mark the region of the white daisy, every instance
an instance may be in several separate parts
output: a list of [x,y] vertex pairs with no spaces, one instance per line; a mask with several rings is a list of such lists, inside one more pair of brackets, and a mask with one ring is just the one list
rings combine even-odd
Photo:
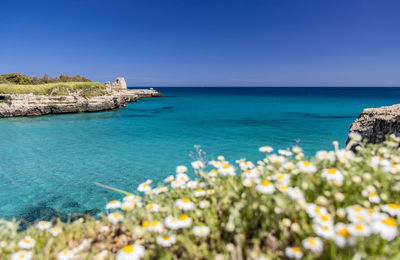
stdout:
[[171,187],[174,188],[185,188],[186,184],[186,182],[182,180],[175,180],[171,182]]
[[111,213],[107,215],[107,219],[113,224],[117,224],[117,223],[122,221],[123,220],[123,216],[119,213],[117,212],[113,212],[115,213]]
[[198,185],[197,181],[189,181],[186,186],[191,189],[195,189]]
[[152,190],[151,185],[150,187],[151,181],[149,180],[145,182],[140,184],[137,189],[140,192],[142,192],[146,194]]
[[312,218],[318,217],[317,216],[322,214],[323,215],[328,214],[328,212],[326,208],[325,207],[321,207],[313,203],[308,203],[306,207],[306,211],[308,215]]
[[202,189],[196,189],[193,194],[194,194],[195,197],[201,197],[206,195],[206,191]]
[[317,169],[311,162],[307,161],[301,161],[297,163],[297,165],[299,168],[301,172],[307,173],[311,174],[316,172],[317,170]]
[[188,216],[184,214],[184,215],[179,216],[178,219],[178,224],[179,228],[186,228],[190,226],[191,226],[192,222],[192,219],[188,217]]
[[172,175],[169,176],[163,180],[165,181],[163,182],[170,183],[174,180],[174,176]]
[[337,223],[335,226],[335,234],[336,232],[335,241],[336,245],[337,245],[340,247],[344,247],[348,245],[350,243],[351,239],[351,234],[349,233],[347,225],[342,223]]
[[179,174],[179,173],[183,173],[187,172],[187,167],[185,166],[177,166],[176,169],[176,173]]
[[313,253],[318,254],[322,252],[323,250],[323,243],[320,238],[316,237],[308,237],[302,241],[302,244],[304,248],[312,251]]
[[143,246],[139,245],[134,245],[130,244],[125,246],[120,250],[119,250],[116,256],[116,260],[137,260],[141,259],[144,255],[145,254],[145,250]]
[[334,152],[330,151],[331,152],[325,151],[319,151],[317,152],[315,157],[320,161],[333,161],[335,160],[335,156]]
[[329,224],[328,225],[324,224],[326,225],[313,224],[313,229],[316,235],[317,235],[324,238],[329,240],[334,238],[335,234],[333,226]]
[[344,175],[338,170],[334,168],[330,168],[328,169],[324,169],[322,172],[321,177],[325,178],[328,181],[333,182],[337,184],[342,184],[344,179]]
[[290,150],[286,149],[286,150],[281,149],[277,151],[279,152],[278,153],[284,156],[288,157],[293,155],[293,154]]
[[210,228],[206,226],[196,226],[193,228],[193,232],[195,236],[202,237],[206,237],[208,236],[210,232]]
[[332,226],[334,222],[333,217],[332,215],[328,214],[319,214],[313,218],[314,222],[319,224],[321,225],[328,226]]
[[224,164],[223,166],[219,168],[219,173],[220,171],[221,175],[226,176],[234,176],[235,174],[235,170],[233,166],[229,164]]
[[285,163],[286,159],[285,157],[276,155],[277,154],[273,154],[269,156],[268,155],[268,160],[273,164],[277,165],[281,165],[281,164]]
[[278,182],[284,184],[288,184],[290,181],[290,175],[281,173],[277,174],[276,174],[272,176],[273,179]]
[[379,195],[375,192],[370,192],[366,190],[364,190],[363,189],[362,194],[364,197],[368,197],[368,200],[372,203],[378,204],[381,201]]
[[62,231],[62,229],[60,227],[56,226],[57,227],[53,227],[49,229],[49,233],[54,237],[58,236]]
[[57,259],[60,260],[72,260],[75,256],[74,252],[70,250],[66,249],[57,254]]
[[295,147],[292,147],[292,152],[295,154],[303,153],[301,152],[303,151],[301,147],[297,146],[293,146]]
[[203,200],[199,202],[199,206],[201,209],[208,208],[210,206],[210,202],[207,200]]
[[269,146],[262,146],[264,147],[260,147],[259,150],[261,152],[267,153],[271,153],[273,150],[273,148]]
[[381,217],[377,220],[372,223],[372,228],[374,232],[380,234],[380,236],[384,239],[388,241],[393,241],[391,240],[395,239],[398,234],[397,224],[395,219],[386,215],[387,214],[381,214]]
[[107,210],[112,209],[122,208],[121,207],[122,205],[120,201],[116,200],[113,200],[111,201],[106,204],[106,208]]
[[176,206],[180,209],[186,211],[190,211],[195,209],[195,204],[193,202],[186,198],[182,198],[184,199],[178,199],[175,203]]
[[203,168],[204,168],[204,163],[202,161],[198,160],[191,163],[191,164],[193,168],[197,170]]
[[11,255],[11,256],[10,260],[31,260],[33,256],[33,253],[30,251],[19,251],[15,253]]
[[165,218],[164,225],[168,228],[174,230],[176,230],[180,228],[179,222],[178,218],[176,218],[172,216],[168,216]]
[[189,181],[190,179],[187,174],[186,174],[182,172],[183,173],[177,173],[176,177],[176,181],[177,180],[185,182]]
[[381,208],[383,211],[388,213],[393,216],[399,216],[400,214],[400,205],[398,204],[393,203],[389,203],[389,204],[382,205]]
[[243,186],[247,187],[248,188],[254,185],[255,183],[256,185],[259,181],[258,179],[250,178],[245,178],[242,182]]
[[285,249],[285,254],[288,258],[301,259],[303,256],[302,250],[300,248],[296,247],[289,247]]
[[359,237],[366,237],[370,235],[371,233],[371,229],[366,225],[362,223],[353,223],[348,225],[348,231],[352,236]]
[[51,224],[52,226],[51,222],[45,221],[41,221],[36,224],[36,228],[42,231],[51,228]]
[[28,250],[33,248],[35,245],[35,240],[29,236],[25,236],[22,240],[19,241],[17,245],[18,245],[19,248],[26,249]]
[[169,247],[174,244],[175,244],[176,240],[176,239],[175,235],[171,234],[165,234],[157,237],[156,240],[157,244],[163,247]]
[[244,171],[242,174],[245,178],[258,178],[259,174],[260,176],[260,171],[256,168],[253,169]]
[[291,199],[296,200],[296,201],[304,198],[304,194],[303,193],[300,189],[301,188],[295,187],[289,187],[286,191],[286,192]]
[[253,163],[250,161],[243,161],[242,163],[241,161],[239,165],[242,171],[250,170],[254,168],[255,167]]
[[212,169],[209,173],[208,171],[208,176],[211,177],[215,177],[220,174],[219,173],[216,169]]
[[274,186],[272,184],[269,180],[263,180],[256,186],[256,190],[261,193],[266,194],[272,194],[275,190]]
[[396,174],[400,172],[400,164],[390,164],[392,165],[388,165],[384,167],[384,171],[388,172],[392,174]]
[[158,221],[151,221],[149,224],[148,229],[151,233],[152,232],[160,233],[164,231],[164,227],[162,223]]
[[146,205],[146,209],[150,211],[151,212],[158,212],[159,208],[159,205],[154,203],[149,203],[151,204]]

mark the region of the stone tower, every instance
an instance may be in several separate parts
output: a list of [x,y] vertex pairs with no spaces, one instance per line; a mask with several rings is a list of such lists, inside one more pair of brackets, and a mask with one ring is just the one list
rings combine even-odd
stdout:
[[122,77],[117,77],[115,81],[112,84],[112,88],[125,89],[127,89],[127,87],[125,79]]

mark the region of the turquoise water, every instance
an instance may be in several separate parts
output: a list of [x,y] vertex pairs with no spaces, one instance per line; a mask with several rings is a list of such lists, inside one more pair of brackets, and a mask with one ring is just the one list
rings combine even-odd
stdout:
[[31,221],[37,218],[47,219],[55,215],[65,217],[69,214],[80,212],[95,213],[103,209],[106,200],[121,198],[119,194],[100,188],[92,183],[97,182],[128,190],[134,190],[139,183],[149,178],[158,181],[173,173],[176,165],[190,163],[189,153],[194,150],[192,145],[200,145],[210,159],[222,154],[231,161],[245,157],[255,161],[263,157],[257,150],[261,145],[271,145],[277,148],[287,148],[299,142],[309,156],[320,149],[331,149],[331,140],[337,140],[344,144],[349,127],[364,107],[373,107],[400,103],[400,88],[156,88],[166,95],[162,98],[145,99],[118,110],[98,113],[55,115],[41,117],[0,119],[0,217],[19,216]]

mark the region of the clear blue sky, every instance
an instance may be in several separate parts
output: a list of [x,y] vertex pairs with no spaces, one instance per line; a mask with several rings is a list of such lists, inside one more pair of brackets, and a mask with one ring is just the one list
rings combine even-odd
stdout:
[[128,0],[124,1],[78,0],[25,1],[9,0],[0,0],[0,73],[15,72],[36,75],[46,72],[51,75],[80,73],[94,80],[103,82],[124,75],[130,86],[352,86],[400,86],[400,0],[252,0]]

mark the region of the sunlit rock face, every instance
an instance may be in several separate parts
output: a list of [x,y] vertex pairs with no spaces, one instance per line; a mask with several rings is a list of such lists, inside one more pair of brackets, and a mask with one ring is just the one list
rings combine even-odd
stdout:
[[384,141],[386,136],[391,134],[395,134],[396,136],[400,136],[400,104],[396,104],[396,105],[380,107],[378,108],[368,108],[364,109],[360,115],[352,124],[350,129],[350,133],[355,132],[361,134],[362,138],[367,140],[370,143],[380,143]]
[[131,102],[135,102],[142,97],[155,97],[162,96],[162,94],[152,89],[137,89],[133,90],[125,89],[116,89],[110,91],[105,95],[86,98],[73,93],[71,95],[63,96],[40,95],[24,94],[0,94],[0,117],[31,116],[35,116],[52,114],[90,112],[105,111],[119,108]]
[[112,88],[117,89],[127,89],[127,85],[125,79],[122,77],[117,77],[115,81],[112,84]]

